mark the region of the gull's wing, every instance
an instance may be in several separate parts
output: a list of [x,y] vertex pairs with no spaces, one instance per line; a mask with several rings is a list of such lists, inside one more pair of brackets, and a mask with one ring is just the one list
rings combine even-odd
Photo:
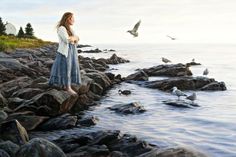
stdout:
[[135,25],[133,29],[134,32],[138,32],[137,31],[140,25],[141,21],[140,19]]

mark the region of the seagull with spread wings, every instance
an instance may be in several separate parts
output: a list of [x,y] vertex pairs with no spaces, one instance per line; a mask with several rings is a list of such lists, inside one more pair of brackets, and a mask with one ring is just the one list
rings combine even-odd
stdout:
[[128,32],[132,35],[134,36],[132,37],[138,37],[138,29],[140,25],[141,21],[140,19],[135,25],[133,29],[131,30],[126,31]]

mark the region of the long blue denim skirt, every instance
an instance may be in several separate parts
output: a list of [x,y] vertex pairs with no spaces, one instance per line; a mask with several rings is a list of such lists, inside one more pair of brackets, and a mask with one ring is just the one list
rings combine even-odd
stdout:
[[69,43],[68,55],[67,57],[64,55],[58,52],[56,52],[56,57],[53,64],[51,69],[50,76],[48,84],[51,85],[67,86],[72,84],[73,83],[80,85],[81,83],[81,77],[79,64],[78,57],[78,53],[74,44]]

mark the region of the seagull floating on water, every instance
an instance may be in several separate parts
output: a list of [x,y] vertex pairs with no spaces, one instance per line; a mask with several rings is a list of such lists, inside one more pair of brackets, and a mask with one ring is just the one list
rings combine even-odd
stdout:
[[133,29],[131,30],[126,31],[128,32],[132,35],[134,36],[132,37],[138,37],[138,32],[137,32],[141,22],[141,20],[139,20],[135,25]]
[[173,89],[172,92],[172,94],[176,95],[178,97],[178,101],[181,96],[187,96],[187,95],[176,87],[171,88]]
[[118,93],[121,94],[126,95],[130,95],[131,93],[131,91],[129,90],[119,90]]
[[207,76],[209,73],[209,71],[207,67],[203,72],[204,73],[202,74]]
[[168,35],[166,36],[168,37],[172,40],[176,40],[177,39]]
[[171,62],[169,59],[162,57],[162,62],[166,63]]
[[196,93],[193,93],[185,98],[187,98],[187,99],[192,101],[193,104],[195,99],[196,101],[197,96],[196,95]]

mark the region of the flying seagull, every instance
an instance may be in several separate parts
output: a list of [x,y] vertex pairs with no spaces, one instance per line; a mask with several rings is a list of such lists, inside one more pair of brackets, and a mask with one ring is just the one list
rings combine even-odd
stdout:
[[172,90],[172,94],[176,95],[178,97],[178,101],[180,97],[183,96],[187,96],[185,93],[178,89],[176,88],[178,87],[173,87]]
[[188,99],[192,101],[193,104],[195,99],[196,101],[197,95],[196,97],[196,93],[192,93],[192,94],[186,97]]
[[207,76],[209,73],[209,71],[207,67],[203,72],[204,73],[202,74]]
[[162,57],[162,62],[166,63],[171,62],[169,59]]
[[137,32],[141,22],[141,20],[139,20],[135,25],[133,29],[131,30],[126,31],[128,32],[132,35],[134,36],[132,37],[138,37],[138,32]]
[[168,35],[166,36],[168,37],[172,40],[176,40],[177,39]]
[[193,57],[192,62],[195,62],[195,59]]

